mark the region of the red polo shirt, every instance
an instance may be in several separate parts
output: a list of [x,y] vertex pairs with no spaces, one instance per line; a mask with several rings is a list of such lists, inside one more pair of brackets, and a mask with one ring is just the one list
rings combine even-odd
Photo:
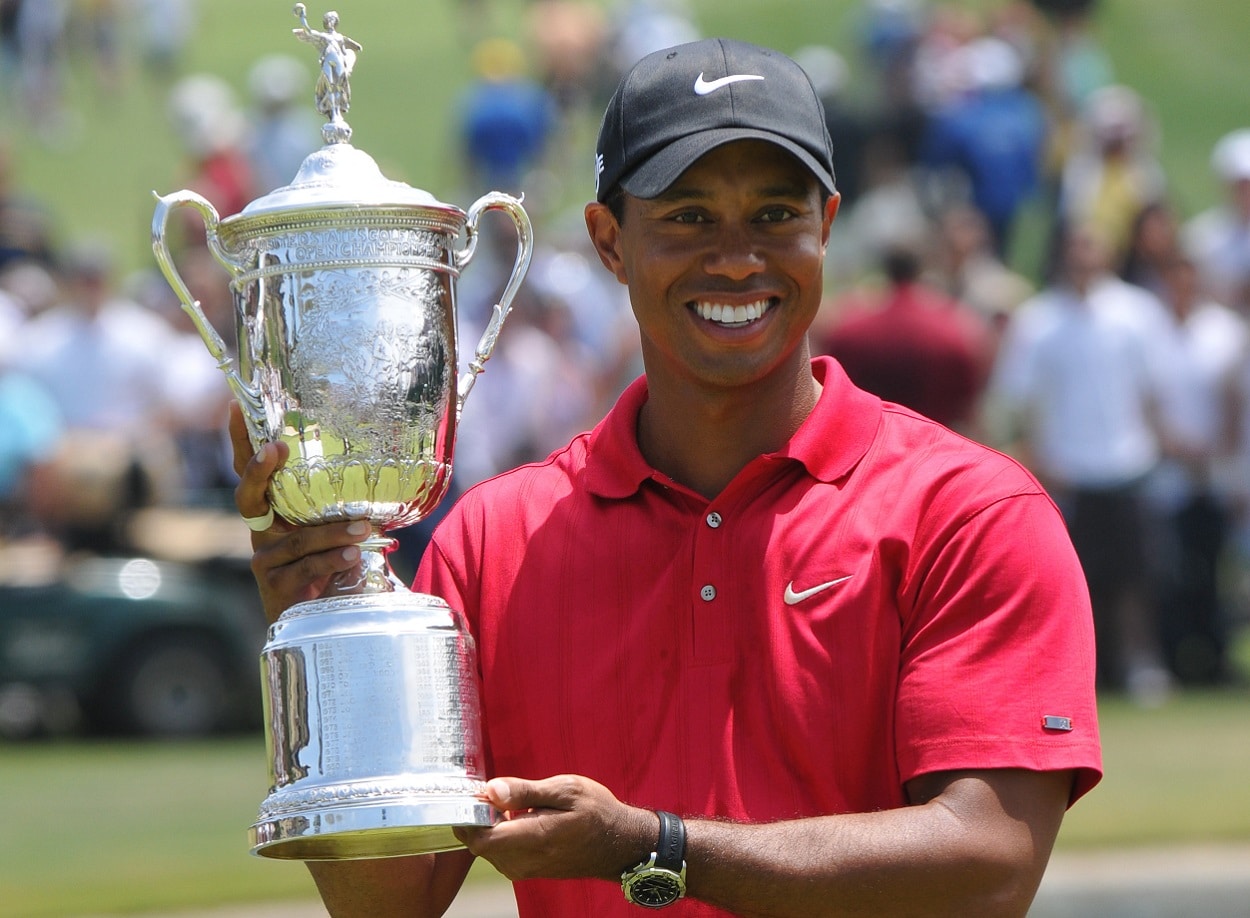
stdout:
[[[644,379],[633,384],[599,426],[542,462],[509,472],[469,489],[440,527],[421,565],[414,588],[443,597],[465,612],[477,641],[489,774],[535,778],[570,772],[593,777],[628,803],[685,814],[758,821],[902,807],[905,782],[924,773],[955,769],[1077,769],[1073,800],[1097,783],[1101,769],[1095,707],[1093,630],[1085,583],[1060,516],[1037,482],[1013,461],[854,387],[834,361],[820,357],[812,367],[825,389],[815,409],[785,449],[755,459],[711,503],[647,466],[635,441],[636,419],[647,393]],[[597,881],[530,881],[516,885],[523,916],[633,915],[616,885]],[[705,905],[682,900],[673,915],[719,914]],[[1072,729],[1046,729],[1046,717],[1068,719]]]

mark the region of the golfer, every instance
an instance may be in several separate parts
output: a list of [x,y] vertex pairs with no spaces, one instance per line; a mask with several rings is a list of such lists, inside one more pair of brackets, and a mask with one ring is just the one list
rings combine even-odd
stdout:
[[[1034,896],[1066,809],[1100,779],[1091,615],[1084,581],[1059,513],[1035,479],[1014,462],[908,410],[856,389],[833,359],[811,357],[806,336],[822,298],[822,267],[839,200],[822,106],[805,73],[782,53],[720,38],[667,49],[642,59],[622,81],[603,118],[586,226],[603,266],[630,292],[646,368],[597,427],[544,459],[470,488],[434,533],[413,586],[464,611],[478,647],[490,802],[508,817],[492,828],[456,829],[467,850],[414,857],[308,865],[332,916],[441,915],[477,855],[509,877],[526,918],[631,916],[643,905],[681,916],[739,915],[1024,916]],[[354,566],[362,523],[293,528],[280,519],[254,537],[254,569],[268,615],[317,595],[335,573]],[[270,443],[253,455],[237,410],[232,425],[241,480],[235,500],[244,517],[267,514],[266,482],[285,457],[285,447]]]

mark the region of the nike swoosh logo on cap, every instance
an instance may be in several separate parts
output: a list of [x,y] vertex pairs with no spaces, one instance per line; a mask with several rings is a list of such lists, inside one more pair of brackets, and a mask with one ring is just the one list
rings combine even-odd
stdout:
[[793,581],[787,584],[784,594],[784,602],[788,605],[794,605],[836,585],[851,579],[851,574],[843,577],[796,592]]
[[710,81],[706,81],[702,72],[696,78],[694,85],[694,92],[699,95],[706,95],[735,82],[766,79],[762,76],[750,74],[733,74]]

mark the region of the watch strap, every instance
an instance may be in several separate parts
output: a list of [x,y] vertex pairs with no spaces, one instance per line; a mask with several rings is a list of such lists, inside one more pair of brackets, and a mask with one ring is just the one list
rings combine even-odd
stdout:
[[685,864],[686,830],[681,818],[670,812],[660,810],[656,811],[660,821],[659,838],[655,854],[655,865],[680,874],[684,870]]

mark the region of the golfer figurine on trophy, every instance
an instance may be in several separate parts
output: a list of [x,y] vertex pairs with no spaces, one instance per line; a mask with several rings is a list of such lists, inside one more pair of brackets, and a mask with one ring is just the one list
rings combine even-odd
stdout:
[[[272,509],[294,525],[361,519],[371,524],[358,572],[335,583],[322,597],[291,607],[271,626],[261,659],[266,738],[272,787],[251,830],[252,851],[265,857],[307,860],[351,859],[437,851],[457,847],[453,825],[491,825],[498,815],[477,796],[484,783],[476,652],[462,615],[438,597],[410,592],[389,570],[390,530],[417,522],[435,509],[449,487],[457,425],[465,399],[488,358],[531,260],[533,234],[520,200],[501,193],[486,193],[465,212],[403,183],[386,180],[372,158],[350,144],[348,80],[361,45],[339,33],[337,13],[324,14],[324,31],[310,29],[301,3],[295,36],[322,49],[316,106],[327,118],[323,147],[307,156],[292,183],[252,202],[241,213],[221,219],[209,201],[188,190],[159,197],[153,220],[153,247],[158,263],[243,407],[253,445],[282,439],[291,453],[269,488]],[[507,213],[519,239],[512,272],[475,352],[461,372],[456,337],[456,282],[476,250],[479,217],[491,209]],[[207,248],[231,275],[238,349],[234,358],[180,278],[165,237],[170,214],[183,206],[197,211],[205,224]]]

